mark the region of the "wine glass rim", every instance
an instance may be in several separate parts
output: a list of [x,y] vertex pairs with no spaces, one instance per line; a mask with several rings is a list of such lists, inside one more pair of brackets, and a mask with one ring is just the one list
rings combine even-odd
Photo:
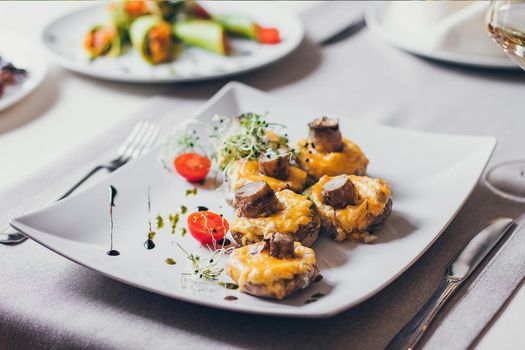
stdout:
[[496,168],[506,165],[522,163],[525,163],[525,159],[512,159],[514,160],[509,160],[498,163],[493,166],[487,171],[483,177],[483,181],[486,186],[492,191],[503,198],[511,200],[516,202],[525,203],[525,196],[519,196],[513,195],[500,189],[496,187],[490,182],[488,178],[492,171]]

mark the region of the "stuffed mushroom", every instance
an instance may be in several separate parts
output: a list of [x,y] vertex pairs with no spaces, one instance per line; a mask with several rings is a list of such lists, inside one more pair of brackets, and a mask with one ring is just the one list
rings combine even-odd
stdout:
[[260,242],[264,236],[273,232],[278,232],[288,235],[295,241],[301,242],[305,246],[311,246],[318,237],[320,228],[320,219],[315,205],[307,198],[286,189],[275,193],[265,181],[258,181],[245,184],[235,192],[235,201],[237,213],[231,224],[230,229],[232,236],[239,245],[245,245]]
[[287,189],[300,193],[306,188],[308,181],[308,175],[304,170],[294,165],[290,165],[290,156],[289,155],[275,155],[273,156],[261,155],[258,160],[240,160],[233,162],[227,170],[227,176],[229,183],[231,192],[233,193],[246,183],[257,181],[265,181],[275,191],[279,191]]
[[260,297],[282,299],[301,289],[307,288],[319,273],[316,260],[315,252],[310,248],[305,247],[298,242],[294,242],[288,234],[272,233],[267,235],[263,241],[236,249],[230,255],[227,261],[227,273],[239,286],[240,291]]
[[344,174],[366,175],[367,166],[369,161],[358,145],[343,137],[339,131],[339,120],[322,117],[309,123],[309,137],[299,141],[297,155],[302,167],[308,172],[308,174],[317,180],[324,175],[334,176]]
[[392,209],[391,191],[389,185],[383,180],[364,176],[346,175],[341,175],[336,177],[324,176],[315,184],[305,192],[317,207],[321,218],[321,233],[339,241],[349,238],[358,239],[366,243],[374,241],[378,238],[370,233],[379,228],[390,214]]

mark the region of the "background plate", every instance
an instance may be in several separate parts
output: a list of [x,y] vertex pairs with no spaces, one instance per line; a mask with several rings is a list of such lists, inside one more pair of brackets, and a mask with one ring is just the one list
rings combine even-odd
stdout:
[[381,2],[368,6],[365,14],[365,18],[367,26],[380,37],[392,45],[401,49],[419,56],[446,62],[458,64],[485,68],[512,69],[519,69],[518,65],[505,56],[498,57],[494,56],[469,54],[444,50],[429,50],[421,48],[418,43],[414,42],[408,35],[397,28],[393,28],[385,24],[384,16],[387,12],[387,7],[391,5],[387,2]]
[[13,63],[16,67],[26,69],[29,73],[26,79],[21,83],[7,86],[3,94],[0,98],[0,111],[12,106],[30,93],[42,82],[46,75],[47,71],[47,63],[42,58],[42,53],[39,47],[24,37],[16,33],[4,31],[0,31],[0,56]]
[[[347,242],[338,243],[322,237],[314,244],[323,279],[291,298],[281,301],[264,300],[211,284],[194,289],[181,281],[181,273],[193,270],[176,243],[181,244],[186,250],[199,254],[207,253],[191,236],[172,235],[166,230],[156,236],[157,249],[147,250],[143,247],[147,230],[146,193],[151,186],[152,215],[174,212],[182,203],[192,210],[198,205],[204,205],[230,219],[234,211],[224,203],[222,192],[212,189],[199,189],[198,195],[186,197],[183,193],[192,186],[172,172],[168,172],[159,164],[160,148],[118,170],[106,179],[87,189],[39,211],[11,220],[13,226],[48,248],[70,259],[113,278],[144,289],[189,302],[236,311],[285,316],[326,317],[342,311],[368,298],[385,286],[412,264],[433,242],[452,219],[472,190],[485,166],[495,145],[494,138],[484,137],[442,135],[400,129],[349,119],[341,119],[342,133],[362,146],[370,160],[369,174],[390,180],[394,204],[392,215],[378,233],[379,241],[370,245]],[[214,115],[236,115],[243,112],[269,113],[269,120],[289,125],[288,133],[292,143],[307,134],[306,122],[325,113],[287,103],[262,92],[237,83],[230,83],[214,96],[184,127],[197,130],[205,140],[204,130]],[[115,246],[122,254],[116,258],[106,255],[109,245],[107,196],[110,183],[119,190],[115,210]],[[319,292],[327,295],[314,303],[304,304],[311,295]],[[240,298],[234,302],[223,300],[224,296],[232,294]],[[178,265],[170,266],[163,262],[168,257],[174,258]]]
[[235,54],[227,58],[198,48],[187,48],[175,62],[153,66],[143,61],[134,49],[117,58],[101,57],[91,63],[82,47],[84,35],[89,28],[96,24],[107,22],[109,17],[106,8],[107,4],[103,3],[66,14],[51,22],[43,31],[42,38],[45,47],[54,61],[68,69],[97,78],[116,81],[149,83],[158,82],[179,82],[211,79],[229,76],[260,68],[278,60],[292,52],[302,41],[304,34],[302,25],[298,18],[277,7],[277,8],[263,2],[256,3],[250,2],[201,2],[212,13],[244,14],[264,26],[276,27],[281,31],[282,42],[276,45],[261,45],[252,41],[239,39],[231,40]]

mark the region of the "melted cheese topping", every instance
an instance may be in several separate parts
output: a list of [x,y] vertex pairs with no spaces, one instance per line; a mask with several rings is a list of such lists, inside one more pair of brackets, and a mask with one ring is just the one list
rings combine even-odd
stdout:
[[307,179],[307,173],[303,170],[297,167],[291,166],[288,178],[285,180],[281,180],[260,174],[258,168],[258,161],[251,161],[241,160],[232,164],[228,171],[228,178],[231,184],[233,192],[245,184],[250,182],[259,181],[265,181],[276,192],[286,189],[290,189],[296,192],[301,192],[305,187]]
[[312,176],[319,180],[323,175],[334,176],[345,174],[351,174],[364,175],[369,162],[365,155],[362,151],[359,146],[353,143],[347,139],[343,137],[343,148],[341,152],[320,153],[312,145],[311,140],[307,138],[299,141],[298,146],[298,151],[297,155],[303,168]]
[[278,300],[286,297],[284,280],[291,280],[297,275],[304,274],[316,270],[316,259],[314,251],[310,248],[305,247],[296,241],[294,244],[294,258],[289,258],[281,259],[270,256],[267,250],[251,255],[248,250],[254,245],[245,246],[234,250],[230,255],[227,261],[227,273],[239,286],[239,291],[247,291],[246,286],[249,283],[260,286],[273,294]]
[[276,232],[293,234],[298,231],[300,226],[309,224],[313,218],[313,203],[305,197],[288,190],[284,190],[276,193],[277,198],[281,209],[272,215],[267,217],[254,218],[240,217],[236,216],[230,226],[231,231],[243,233],[248,240],[259,242],[266,233]]
[[322,217],[329,220],[339,228],[345,231],[346,236],[356,232],[364,232],[373,221],[377,217],[383,213],[386,204],[391,195],[389,184],[382,180],[364,176],[346,175],[342,175],[348,177],[355,187],[356,191],[355,205],[349,205],[340,209],[336,209],[323,203],[322,198],[322,188],[325,183],[336,177],[323,176],[316,184],[312,186],[310,197],[317,207]]

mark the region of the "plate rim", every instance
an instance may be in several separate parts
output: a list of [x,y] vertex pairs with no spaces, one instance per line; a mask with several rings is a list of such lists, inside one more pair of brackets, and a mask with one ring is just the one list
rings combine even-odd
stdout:
[[[35,76],[35,79],[30,87],[21,91],[15,93],[7,97],[0,97],[0,112],[4,111],[17,104],[33,92],[43,83],[49,72],[49,63],[45,60],[40,60],[41,64],[40,65],[39,74]],[[42,47],[24,35],[8,30],[2,30],[0,32],[0,37],[5,35],[16,38],[21,42],[24,48],[29,48],[31,52],[38,55],[43,52]],[[22,85],[26,84],[25,80]],[[30,75],[31,71],[29,71]]]
[[467,54],[446,50],[428,50],[422,49],[413,45],[408,41],[393,35],[384,27],[382,21],[380,20],[382,11],[391,4],[385,3],[375,3],[368,6],[365,11],[365,22],[372,32],[391,45],[406,52],[413,54],[417,56],[458,65],[490,69],[519,70],[519,66],[507,57],[500,57],[502,58],[481,55]]
[[[175,76],[153,78],[128,76],[124,79],[117,74],[104,75],[91,73],[86,67],[81,66],[57,53],[53,49],[47,45],[46,36],[52,26],[59,21],[67,17],[104,6],[105,2],[86,6],[62,13],[54,17],[45,24],[41,30],[40,37],[40,42],[46,53],[51,60],[60,66],[76,73],[92,78],[105,81],[124,83],[131,83],[146,84],[150,83],[163,84],[193,82],[217,80],[223,78],[235,76],[261,69],[273,64],[282,60],[297,50],[297,48],[305,41],[305,28],[298,16],[288,11],[279,10],[291,19],[298,30],[298,37],[288,51],[285,51],[275,59],[253,66],[229,72],[224,72],[210,75],[194,76],[190,76],[178,78]],[[266,4],[264,6],[273,6]]]
[[[448,227],[468,200],[479,181],[495,149],[497,141],[495,137],[489,136],[458,135],[452,134],[438,133],[394,127],[373,122],[368,122],[374,125],[391,129],[401,130],[413,133],[437,135],[458,138],[479,139],[487,149],[483,166],[476,179],[472,184],[454,213],[434,236],[432,240],[407,264],[388,280],[361,297],[348,304],[342,304],[327,311],[317,310],[308,311],[308,313],[301,313],[305,308],[290,309],[268,308],[248,309],[243,305],[232,304],[228,305],[208,302],[204,299],[193,299],[181,294],[175,295],[127,280],[83,263],[67,253],[46,244],[32,234],[31,230],[40,232],[49,235],[43,231],[30,227],[22,222],[24,217],[38,214],[53,205],[54,203],[49,204],[37,210],[20,215],[10,220],[9,224],[15,229],[25,234],[36,242],[59,255],[82,266],[123,283],[174,299],[195,304],[233,312],[240,312],[246,314],[254,314],[283,317],[300,318],[326,318],[334,316],[352,308],[371,298],[389,285],[416,263],[419,259],[435,242]],[[232,81],[222,88],[186,119],[182,121],[182,125],[198,116],[226,94],[232,90],[250,90],[274,99],[278,99],[288,104],[295,105],[270,94],[239,82]],[[77,192],[80,193],[86,191],[96,184],[96,183]],[[160,145],[149,151],[154,152]],[[73,196],[65,199],[66,202]],[[350,120],[356,119],[345,117]],[[118,169],[114,174],[122,169]]]

